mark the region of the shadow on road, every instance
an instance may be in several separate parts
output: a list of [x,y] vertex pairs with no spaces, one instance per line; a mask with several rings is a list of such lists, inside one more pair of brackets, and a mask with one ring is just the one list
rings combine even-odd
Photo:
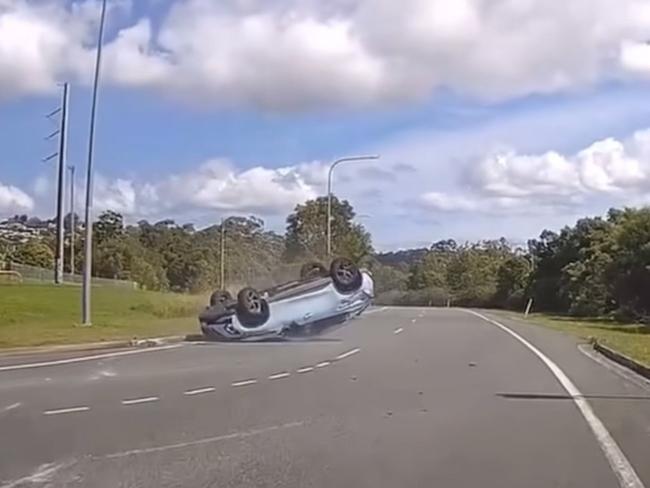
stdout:
[[577,398],[596,399],[619,400],[641,400],[650,401],[650,396],[626,395],[607,395],[591,394],[576,396],[557,394],[527,393],[496,393],[496,396],[503,398],[510,399],[533,400],[573,400]]

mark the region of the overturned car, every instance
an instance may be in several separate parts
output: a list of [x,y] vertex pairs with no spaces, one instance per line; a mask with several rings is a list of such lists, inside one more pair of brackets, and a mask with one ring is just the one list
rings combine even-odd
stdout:
[[248,287],[241,289],[235,300],[228,291],[218,290],[210,296],[210,304],[199,316],[202,333],[207,338],[218,340],[262,339],[272,337],[311,335],[331,326],[343,323],[352,317],[359,315],[372,303],[374,285],[370,272],[359,268],[347,258],[333,259],[328,271],[321,263],[310,263],[304,266],[299,280],[260,291]]

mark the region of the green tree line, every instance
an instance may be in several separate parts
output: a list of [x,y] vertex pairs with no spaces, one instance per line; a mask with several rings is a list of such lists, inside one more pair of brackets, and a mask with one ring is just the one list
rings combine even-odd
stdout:
[[[93,224],[93,275],[105,278],[136,281],[141,287],[151,290],[186,292],[201,292],[221,287],[221,257],[223,252],[225,286],[229,288],[250,285],[262,288],[298,277],[301,265],[309,261],[326,262],[325,230],[327,215],[327,199],[322,197],[297,206],[286,218],[286,232],[281,234],[265,229],[263,221],[255,216],[245,217],[233,216],[198,230],[191,224],[179,224],[172,220],[164,220],[153,223],[143,220],[127,226],[121,214],[113,211],[103,212]],[[332,197],[332,232],[333,252],[338,255],[346,255],[360,264],[374,253],[370,235],[361,224],[355,222],[355,213],[349,202]],[[49,268],[53,267],[55,242],[52,234],[17,245],[0,241],[0,261],[11,262]],[[65,244],[65,270],[82,273],[84,252],[83,233],[77,228],[75,243],[75,270],[69,268],[70,237],[68,232]],[[67,216],[66,227],[74,220]]]
[[[610,316],[643,321],[650,320],[650,208],[610,210],[606,217],[585,218],[558,231],[545,230],[524,247],[513,247],[504,239],[459,243],[451,239],[435,241],[430,247],[389,253],[375,253],[370,233],[355,220],[355,212],[349,202],[333,198],[332,238],[334,255],[345,255],[374,272],[378,302],[383,304],[494,307],[522,309],[531,298],[535,310],[582,316]],[[286,231],[282,234],[265,229],[263,221],[256,217],[232,217],[197,231],[192,224],[178,224],[171,220],[126,225],[122,216],[115,212],[104,212],[94,224],[94,274],[101,277],[133,280],[146,289],[200,292],[220,287],[221,237],[225,229],[225,283],[231,287],[247,285],[263,287],[296,278],[301,264],[314,260],[326,262],[326,198],[322,197],[297,206],[286,218]],[[44,267],[52,265],[54,244],[53,235],[10,247],[0,241],[0,259]],[[79,232],[75,245],[77,252],[75,272],[81,272],[83,248],[82,236]]]
[[[391,271],[381,270],[380,302],[389,303],[429,305],[444,305],[448,301],[459,306],[493,307],[522,309],[530,298],[536,310],[580,316],[599,316],[608,315],[625,320],[650,321],[650,208],[611,209],[605,218],[598,217],[581,219],[573,226],[567,226],[558,232],[544,230],[537,239],[530,240],[526,249],[511,247],[505,239],[459,244],[452,240],[437,241],[427,250],[415,250],[405,253],[401,264],[394,254],[377,257],[379,262],[390,262]],[[419,256],[407,266],[403,266],[414,253]]]

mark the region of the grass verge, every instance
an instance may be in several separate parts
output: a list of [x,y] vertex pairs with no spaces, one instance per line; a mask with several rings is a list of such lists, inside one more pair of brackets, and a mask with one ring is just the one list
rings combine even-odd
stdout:
[[606,318],[583,319],[545,314],[531,314],[528,319],[524,319],[523,315],[512,312],[500,312],[522,320],[535,323],[557,330],[565,332],[584,339],[595,338],[599,342],[640,362],[650,365],[650,327],[637,324],[627,324],[616,322]]
[[205,297],[168,293],[161,293],[110,287],[94,287],[92,291],[92,327],[80,326],[81,288],[76,286],[60,286],[37,284],[0,284],[0,348],[43,345],[68,344],[183,334],[197,331],[197,313],[205,302]]

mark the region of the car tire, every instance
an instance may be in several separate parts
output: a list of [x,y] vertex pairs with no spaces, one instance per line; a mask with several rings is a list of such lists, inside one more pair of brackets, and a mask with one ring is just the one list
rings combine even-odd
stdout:
[[330,275],[333,282],[338,291],[345,293],[348,293],[359,289],[362,285],[363,277],[358,267],[350,260],[346,258],[337,258],[332,261],[330,268]]
[[223,290],[215,290],[211,295],[209,301],[210,306],[214,306],[219,304],[224,305],[228,302],[232,300],[232,296],[229,291]]
[[328,276],[328,271],[324,265],[319,262],[314,261],[306,263],[301,267],[300,274],[300,279],[304,280],[317,277],[324,277]]
[[246,287],[239,291],[237,298],[237,316],[241,324],[246,327],[260,327],[268,320],[270,313],[268,302],[262,297],[258,291],[250,287]]

